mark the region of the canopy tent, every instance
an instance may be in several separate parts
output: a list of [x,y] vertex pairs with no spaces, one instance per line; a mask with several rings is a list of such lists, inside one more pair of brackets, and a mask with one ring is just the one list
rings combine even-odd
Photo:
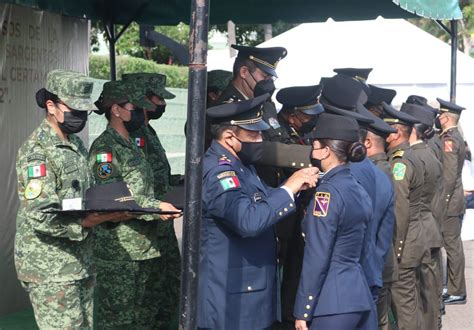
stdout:
[[[205,97],[206,79],[207,39],[209,20],[213,24],[224,23],[231,19],[237,23],[270,23],[280,20],[295,23],[313,21],[323,21],[330,17],[339,20],[360,20],[371,19],[381,15],[387,18],[404,18],[413,16],[389,0],[361,0],[355,3],[344,0],[319,0],[311,1],[301,0],[285,1],[281,0],[265,1],[242,0],[237,4],[233,2],[215,1],[210,8],[208,0],[191,0],[191,8],[187,0],[160,1],[130,0],[85,0],[81,1],[53,0],[7,0],[3,2],[26,6],[50,12],[102,21],[107,25],[111,42],[111,54],[115,54],[113,46],[115,41],[114,24],[128,25],[131,21],[159,25],[173,25],[179,22],[190,22],[190,41],[188,121],[194,124],[188,126],[186,156],[186,199],[184,216],[182,285],[181,304],[181,328],[193,330],[196,326],[196,309],[195,298],[197,290],[197,273],[199,258],[199,233],[201,214],[201,195]],[[407,0],[399,2],[403,7],[418,13],[427,14],[426,8],[438,8],[437,13],[430,13],[430,18],[455,20],[461,18],[457,0]],[[114,57],[111,56],[111,71],[114,72]],[[457,32],[453,23],[453,35]]]

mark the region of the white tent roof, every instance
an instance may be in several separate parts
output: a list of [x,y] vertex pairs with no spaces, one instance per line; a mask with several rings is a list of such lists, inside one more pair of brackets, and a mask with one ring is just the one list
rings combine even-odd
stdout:
[[[395,85],[408,83],[413,84],[449,84],[450,78],[450,46],[444,42],[402,19],[387,19],[380,18],[370,21],[358,21],[336,22],[330,20],[323,23],[310,23],[302,24],[260,45],[262,47],[282,46],[287,48],[288,56],[279,63],[277,71],[279,76],[278,82],[279,88],[298,84],[311,84],[318,83],[320,77],[334,75],[331,69],[341,67],[366,67],[374,68],[369,78],[371,84]],[[457,83],[474,83],[474,59],[458,51],[458,64]]]
[[[384,19],[380,17],[371,21],[357,21],[335,22],[331,20],[320,23],[308,23],[302,24],[261,44],[262,47],[284,46],[288,51],[288,56],[279,63],[277,71],[280,78],[276,81],[277,87],[317,84],[321,77],[334,75],[331,69],[341,67],[369,67],[374,68],[369,78],[371,84],[393,85],[404,84],[450,84],[450,46],[446,43],[402,19]],[[457,84],[474,83],[474,59],[458,51]],[[229,57],[228,52],[221,50],[217,51],[209,50],[209,69],[221,69],[232,70],[233,58]]]

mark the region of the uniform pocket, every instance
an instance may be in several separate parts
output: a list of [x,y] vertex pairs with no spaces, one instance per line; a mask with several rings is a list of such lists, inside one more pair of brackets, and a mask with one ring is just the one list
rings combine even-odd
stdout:
[[236,268],[232,268],[228,270],[227,279],[227,292],[232,294],[235,293],[249,293],[266,289],[267,283],[267,271],[265,267],[246,266],[248,267]]

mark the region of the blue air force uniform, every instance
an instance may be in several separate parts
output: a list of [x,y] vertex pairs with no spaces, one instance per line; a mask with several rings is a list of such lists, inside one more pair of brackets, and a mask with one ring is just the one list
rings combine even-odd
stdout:
[[361,266],[359,262],[363,245],[365,232],[372,215],[372,206],[368,195],[352,176],[348,165],[340,165],[329,172],[323,177],[317,187],[315,196],[307,209],[307,213],[302,225],[306,243],[305,248],[303,266],[294,312],[296,319],[311,321],[313,317],[336,314],[370,311],[372,304],[372,298]]
[[[282,188],[270,188],[259,179],[253,166],[244,164],[218,142],[214,140],[205,154],[203,180],[203,214],[201,232],[200,266],[198,296],[198,327],[216,329],[261,329],[270,327],[277,317],[277,251],[274,224],[296,211],[292,193]],[[261,109],[260,105],[268,98],[268,93],[264,98],[260,97],[237,103],[220,105],[207,110],[208,115],[215,116],[229,117],[228,111],[240,111],[240,107]],[[248,118],[247,114],[220,120],[248,130],[260,131],[269,126],[261,120],[261,111],[257,111],[255,118]]]

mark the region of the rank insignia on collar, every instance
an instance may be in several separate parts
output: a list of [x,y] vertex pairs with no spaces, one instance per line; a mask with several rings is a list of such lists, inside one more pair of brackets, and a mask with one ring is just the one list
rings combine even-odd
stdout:
[[324,192],[316,192],[315,197],[315,201],[314,206],[313,215],[319,217],[326,217],[328,213],[330,201],[330,193]]
[[223,155],[219,158],[218,163],[218,165],[222,165],[231,164],[231,160],[225,155]]

